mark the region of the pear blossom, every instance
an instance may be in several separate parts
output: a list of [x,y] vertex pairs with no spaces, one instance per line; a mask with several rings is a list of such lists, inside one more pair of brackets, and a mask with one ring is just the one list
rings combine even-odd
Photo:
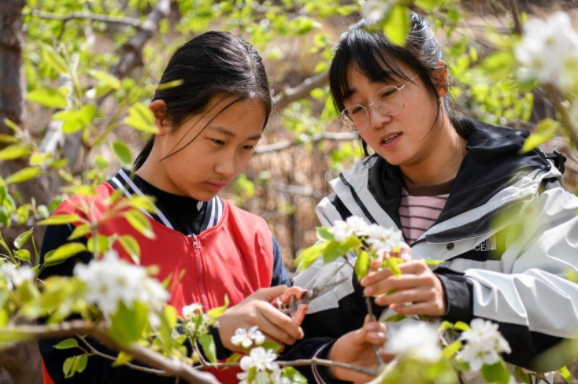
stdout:
[[366,235],[365,242],[376,252],[392,252],[395,248],[400,247],[403,242],[403,238],[401,232],[398,230],[388,228],[384,228],[373,223],[368,229]]
[[578,33],[573,30],[568,14],[563,12],[556,12],[547,21],[533,20],[526,24],[524,37],[520,44],[516,47],[514,52],[517,60],[522,65],[519,74],[522,79],[535,79],[542,83],[551,83],[565,90],[569,90],[578,85]]
[[485,365],[491,365],[497,363],[500,359],[499,354],[503,352],[507,353],[511,352],[510,346],[498,331],[498,325],[482,319],[475,319],[470,323],[471,330],[465,331],[461,334],[460,339],[467,342],[461,353],[462,360],[469,363],[470,371],[479,371]]
[[203,308],[201,304],[197,303],[193,303],[191,304],[183,307],[182,310],[182,314],[185,319],[190,320],[191,320],[193,316],[198,315],[203,313]]
[[260,345],[264,343],[265,337],[262,333],[257,326],[253,326],[248,330],[241,328],[237,329],[235,333],[231,339],[232,344],[237,346],[241,346],[246,349],[250,348],[253,344]]
[[389,353],[393,354],[401,358],[405,357],[420,360],[431,362],[439,361],[442,352],[439,343],[439,335],[436,329],[430,324],[422,322],[414,322],[403,326],[389,338],[385,345],[385,350]]
[[35,273],[29,266],[25,265],[21,266],[17,268],[15,264],[9,262],[5,262],[4,264],[0,265],[0,275],[5,281],[8,289],[12,290],[16,287],[18,287],[27,281],[34,281]]
[[[108,251],[101,260],[93,260],[88,264],[77,264],[74,269],[74,275],[85,283],[87,288],[85,299],[97,305],[104,315],[108,317],[117,310],[119,303],[123,303],[130,308],[137,302],[148,304],[152,310],[151,314],[161,311],[169,297],[167,292],[158,281],[148,276],[145,268],[140,266],[131,264],[119,258],[115,251]],[[149,317],[153,326],[157,319],[154,314]]]
[[392,7],[396,5],[400,0],[367,0],[360,2],[361,10],[363,17],[369,21],[374,23],[379,21],[383,19],[385,15],[387,15]]
[[[254,383],[263,384],[276,383],[278,382],[272,381],[273,377],[280,377],[279,371],[281,371],[279,365],[275,361],[277,356],[272,350],[261,347],[253,348],[248,356],[244,356],[240,361],[240,367],[244,372],[238,374],[237,377],[240,381],[240,384],[256,384]],[[248,379],[250,370],[256,370],[255,378],[249,382]]]

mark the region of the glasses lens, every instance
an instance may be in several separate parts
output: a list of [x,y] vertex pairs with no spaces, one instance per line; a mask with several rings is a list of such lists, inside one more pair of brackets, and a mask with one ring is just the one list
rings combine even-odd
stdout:
[[343,127],[354,132],[365,129],[368,123],[368,114],[366,108],[360,105],[354,105],[342,111],[340,120]]
[[390,115],[394,115],[402,111],[404,107],[404,100],[402,92],[398,88],[389,86],[391,87],[386,87],[377,92],[374,97],[374,101],[375,105],[380,112],[384,114]]

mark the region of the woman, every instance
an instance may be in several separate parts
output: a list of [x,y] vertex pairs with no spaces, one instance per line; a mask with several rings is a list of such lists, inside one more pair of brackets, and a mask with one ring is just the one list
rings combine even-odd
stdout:
[[[358,133],[367,152],[368,147],[374,152],[332,182],[334,193],[321,201],[317,210],[322,225],[327,226],[353,215],[361,217],[368,222],[400,229],[414,256],[438,260],[444,262],[432,271],[421,261],[410,261],[401,265],[402,277],[394,278],[388,270],[373,271],[359,283],[353,275],[350,283],[336,289],[334,295],[326,295],[311,303],[303,325],[307,338],[289,351],[288,358],[324,357],[341,362],[355,362],[356,355],[334,339],[359,327],[367,313],[363,295],[376,296],[395,289],[395,293],[375,297],[373,309],[385,319],[395,313],[407,315],[426,315],[435,319],[469,323],[473,318],[484,318],[496,323],[513,351],[503,357],[507,362],[527,368],[548,371],[559,368],[569,361],[540,365],[534,358],[566,338],[574,338],[578,325],[578,286],[565,278],[567,270],[578,271],[578,198],[563,188],[561,174],[538,148],[522,155],[520,151],[528,135],[525,131],[493,126],[459,116],[452,106],[449,94],[448,69],[443,60],[443,50],[424,17],[412,13],[410,30],[405,47],[394,46],[381,32],[369,32],[365,20],[355,25],[339,40],[330,69],[330,89],[344,126]],[[326,281],[338,265],[314,266],[295,277],[295,285],[309,288]],[[305,373],[318,382],[344,381],[366,381],[367,377],[348,371],[316,368]],[[344,268],[333,278],[340,279],[345,273],[352,274],[351,268]]]

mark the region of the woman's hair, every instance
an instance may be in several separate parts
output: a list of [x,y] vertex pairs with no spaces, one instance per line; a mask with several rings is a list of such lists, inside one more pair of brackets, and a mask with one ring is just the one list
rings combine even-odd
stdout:
[[[262,59],[249,43],[229,33],[210,31],[194,38],[176,50],[163,73],[160,84],[176,81],[183,82],[177,87],[156,89],[153,100],[163,100],[166,104],[166,116],[173,128],[177,129],[189,117],[204,112],[213,97],[218,96],[225,98],[233,96],[233,100],[220,110],[217,115],[238,101],[253,99],[260,100],[265,108],[266,116],[264,127],[267,123],[272,107],[272,103],[268,80]],[[136,169],[141,167],[151,152],[155,138],[154,134],[137,157],[134,164]],[[179,152],[197,137],[195,137],[179,149],[168,154],[165,158]]]
[[[362,20],[351,27],[349,31],[343,34],[335,49],[335,55],[332,61],[329,73],[330,90],[337,110],[342,111],[345,107],[345,96],[351,88],[348,79],[348,70],[352,65],[362,74],[372,81],[383,82],[394,80],[411,80],[399,64],[404,64],[414,70],[421,78],[426,87],[436,101],[438,108],[437,115],[432,127],[436,124],[440,115],[443,111],[438,95],[438,88],[445,85],[438,82],[434,72],[446,67],[440,65],[443,55],[442,47],[435,36],[427,19],[419,14],[411,13],[411,29],[408,35],[405,47],[395,45],[385,36],[381,30],[375,30],[377,26],[370,23],[366,20]],[[443,104],[450,120],[455,129],[461,136],[465,136],[464,129],[460,123],[460,115],[451,98],[448,91],[443,98]],[[366,142],[362,143],[366,155],[368,154]]]

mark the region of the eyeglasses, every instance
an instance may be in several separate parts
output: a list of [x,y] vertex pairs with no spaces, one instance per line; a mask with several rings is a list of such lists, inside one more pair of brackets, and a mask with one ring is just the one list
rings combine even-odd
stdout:
[[382,115],[395,115],[399,113],[403,110],[405,102],[403,95],[401,91],[420,74],[417,74],[403,85],[398,87],[394,86],[387,86],[381,89],[373,96],[372,103],[366,106],[359,104],[351,106],[342,110],[340,116],[340,122],[343,127],[353,132],[359,133],[364,131],[369,127],[370,118],[369,107],[374,106]]

